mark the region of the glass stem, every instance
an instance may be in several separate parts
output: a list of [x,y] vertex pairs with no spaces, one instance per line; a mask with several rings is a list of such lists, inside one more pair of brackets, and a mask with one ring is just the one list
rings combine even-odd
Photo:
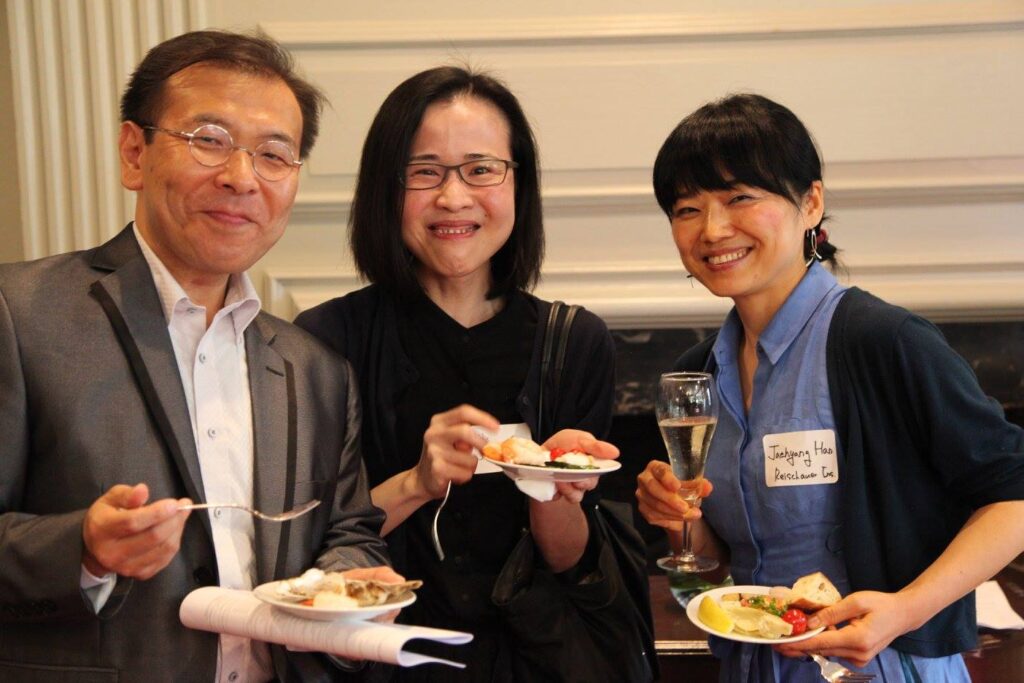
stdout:
[[682,549],[680,554],[685,557],[693,556],[691,525],[688,521],[683,523],[682,538]]

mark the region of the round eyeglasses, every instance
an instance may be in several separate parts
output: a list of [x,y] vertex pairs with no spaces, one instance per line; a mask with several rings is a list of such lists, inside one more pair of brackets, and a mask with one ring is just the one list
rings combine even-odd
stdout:
[[266,140],[252,149],[235,144],[229,132],[217,124],[203,124],[190,133],[153,126],[140,126],[145,130],[157,131],[188,140],[190,152],[195,160],[203,166],[216,167],[225,164],[234,150],[240,150],[251,156],[254,172],[266,181],[279,181],[288,176],[294,168],[300,167],[303,162],[295,159],[293,151],[286,143],[276,140]]
[[411,190],[423,190],[441,187],[446,181],[450,171],[456,170],[458,177],[467,185],[475,187],[483,187],[499,185],[504,182],[509,169],[517,168],[518,164],[514,161],[492,158],[481,158],[454,165],[446,165],[424,162],[415,162],[407,164],[402,179],[404,187]]

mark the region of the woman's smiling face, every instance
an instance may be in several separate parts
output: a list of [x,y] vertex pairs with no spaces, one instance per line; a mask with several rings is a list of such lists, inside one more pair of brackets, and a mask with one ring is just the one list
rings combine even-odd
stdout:
[[819,224],[823,213],[822,183],[816,180],[801,198],[799,207],[784,197],[760,188],[740,184],[724,190],[703,190],[675,199],[670,218],[674,240],[686,269],[715,295],[731,298],[739,304],[751,298],[773,307],[779,306],[796,286],[806,270],[803,248],[805,232]]
[[[485,187],[473,187],[466,184],[453,168],[439,188],[405,190],[401,228],[403,242],[417,259],[419,281],[427,288],[433,282],[460,279],[473,282],[486,290],[490,285],[490,260],[510,237],[515,220],[515,172],[510,168],[502,184]],[[449,101],[436,102],[427,108],[411,144],[409,162],[430,162],[446,165],[453,165],[480,158],[510,159],[510,126],[501,111],[489,101],[464,94]]]

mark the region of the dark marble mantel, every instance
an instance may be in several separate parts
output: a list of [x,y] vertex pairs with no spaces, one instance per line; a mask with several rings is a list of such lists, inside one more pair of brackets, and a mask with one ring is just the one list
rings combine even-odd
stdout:
[[[955,350],[968,360],[978,377],[982,388],[1002,404],[1010,416],[1019,420],[1024,409],[1024,322],[940,323],[939,328]],[[681,353],[715,331],[710,328],[689,329],[613,330],[617,350],[616,415],[637,415],[652,412],[655,383],[660,373],[667,371]]]

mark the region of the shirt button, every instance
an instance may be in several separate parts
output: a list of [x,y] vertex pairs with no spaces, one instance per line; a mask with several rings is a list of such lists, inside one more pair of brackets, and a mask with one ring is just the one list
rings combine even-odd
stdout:
[[215,439],[217,435],[217,431],[216,429],[211,427],[207,431],[208,438]]
[[233,682],[238,680],[239,676],[238,672],[233,671],[229,674],[228,679],[229,681]]
[[223,511],[221,508],[215,508],[213,513],[215,517],[219,519],[222,515]]
[[198,355],[198,359],[200,363],[205,363],[207,359],[207,357],[205,353],[201,353]]
[[186,312],[190,315],[197,313],[198,309],[194,307],[189,307]]

